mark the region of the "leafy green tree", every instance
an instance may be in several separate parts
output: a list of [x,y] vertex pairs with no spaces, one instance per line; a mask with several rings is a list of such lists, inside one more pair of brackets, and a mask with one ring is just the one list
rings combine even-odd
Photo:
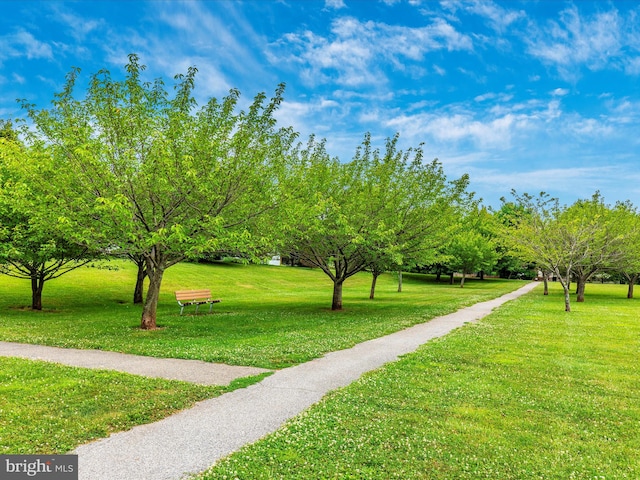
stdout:
[[496,250],[498,255],[498,259],[495,268],[501,278],[531,278],[535,276],[534,269],[535,265],[519,258],[517,254],[510,249],[509,237],[511,234],[511,230],[515,227],[514,220],[526,214],[521,207],[512,202],[507,202],[503,196],[501,208],[493,212],[496,228]]
[[322,142],[318,142],[312,137],[304,150],[298,150],[295,174],[296,184],[286,225],[286,251],[297,256],[305,263],[322,269],[333,282],[332,310],[342,309],[342,288],[346,279],[367,268],[371,269],[373,276],[370,298],[374,295],[376,277],[386,269],[397,268],[416,258],[427,258],[446,230],[455,204],[466,188],[467,177],[448,184],[439,162],[424,163],[422,147],[402,151],[397,148],[398,136],[388,139],[383,152],[372,147],[371,137],[367,134],[351,162],[343,163],[329,157]]
[[566,213],[568,207],[560,207],[558,200],[550,197],[543,191],[537,198],[527,194],[519,195],[512,191],[516,203],[526,214],[513,218],[514,225],[510,237],[510,247],[526,261],[534,262],[542,268],[544,272],[552,272],[558,279],[563,287],[565,311],[570,312],[570,285],[572,272],[576,266],[582,264],[589,253],[589,243],[592,237],[597,234],[598,224],[587,219]]
[[402,270],[413,266],[436,263],[440,257],[440,247],[448,241],[458,224],[463,211],[472,201],[472,194],[467,193],[468,181],[467,175],[453,181],[448,181],[441,164],[436,160],[428,163],[423,160],[422,146],[413,152],[397,152],[396,147],[398,136],[388,140],[384,164],[379,165],[384,173],[377,175],[380,190],[382,194],[382,208],[385,212],[386,222],[393,227],[393,237],[389,240],[396,248],[390,250],[387,245],[382,245],[377,251],[369,268],[373,275],[370,298],[374,297],[376,277],[388,270],[397,270],[399,280],[398,291],[401,291]]
[[291,172],[296,185],[290,188],[292,195],[288,202],[287,214],[281,218],[284,227],[283,248],[288,255],[297,256],[302,263],[320,268],[333,282],[332,310],[342,310],[342,294],[343,284],[346,280],[364,269],[371,261],[371,245],[382,243],[382,239],[390,236],[391,232],[373,216],[367,201],[371,185],[367,183],[368,158],[359,153],[352,162],[342,164],[337,158],[330,158],[325,149],[324,141],[318,142],[312,137],[305,148],[297,153],[296,167]]
[[[114,79],[106,69],[93,75],[85,98],[78,100],[73,96],[78,70],[70,71],[63,91],[56,96],[51,109],[37,110],[31,105],[25,104],[41,138],[50,144],[61,169],[68,178],[64,183],[74,187],[59,193],[60,207],[79,237],[136,259],[143,258],[149,282],[141,318],[141,329],[156,329],[157,304],[164,272],[174,264],[207,252],[225,249],[253,252],[267,244],[268,230],[258,231],[253,228],[257,219],[276,206],[278,179],[285,167],[288,150],[296,135],[291,129],[278,128],[273,115],[283,98],[284,85],[279,86],[273,98],[267,102],[265,94],[258,94],[247,110],[236,111],[240,93],[234,89],[221,101],[213,98],[199,108],[193,94],[197,69],[192,66],[185,75],[176,75],[175,93],[171,96],[160,79],[146,83],[141,79],[144,68],[136,55],[130,55],[124,80]],[[265,222],[263,229],[274,224]]]
[[0,120],[0,138],[4,138],[6,140],[15,142],[19,142],[18,134],[13,125],[13,122],[10,120]]
[[51,162],[46,152],[35,148],[28,149],[18,141],[16,135],[1,135],[0,140],[0,273],[31,281],[31,308],[35,310],[43,310],[42,295],[45,283],[85,264],[92,259],[92,253],[87,247],[77,243],[65,235],[65,228],[57,216],[54,199],[43,182],[34,181],[30,173],[36,174],[42,178],[52,178]]
[[451,240],[445,249],[448,259],[447,264],[452,271],[460,272],[462,275],[460,287],[464,287],[465,278],[467,274],[483,271],[490,271],[495,265],[497,258],[495,246],[492,240],[486,236],[475,230],[469,230],[463,232],[457,233]]
[[634,206],[630,202],[626,202],[616,205],[618,212],[616,220],[623,229],[625,241],[623,242],[621,254],[611,267],[615,271],[620,272],[627,282],[628,287],[627,294],[627,298],[632,299],[634,296],[634,286],[640,277],[640,216]]
[[580,261],[575,263],[573,270],[577,282],[576,295],[576,302],[584,302],[586,283],[595,275],[612,269],[620,260],[628,249],[626,228],[628,224],[625,221],[626,208],[625,204],[618,204],[613,207],[606,205],[600,194],[596,192],[590,200],[578,200],[563,212],[562,219],[569,224],[576,224],[588,226],[588,230],[592,232],[584,246],[584,251]]

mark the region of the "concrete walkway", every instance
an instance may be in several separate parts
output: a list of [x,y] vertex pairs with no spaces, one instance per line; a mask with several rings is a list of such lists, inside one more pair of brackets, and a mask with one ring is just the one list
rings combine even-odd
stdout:
[[271,370],[254,367],[236,366],[193,360],[158,358],[97,350],[84,350],[5,342],[0,342],[0,356],[18,357],[59,363],[64,365],[96,369],[114,370],[138,375],[190,382],[205,385],[220,385],[225,386],[237,378],[255,375],[266,372]]
[[319,359],[279,371],[257,384],[199,403],[193,408],[180,412],[153,424],[143,425],[98,441],[81,446],[72,452],[79,455],[79,478],[83,480],[177,480],[191,473],[201,472],[223,457],[279,428],[286,421],[320,400],[328,391],[345,386],[359,378],[362,374],[395,360],[401,355],[414,351],[423,343],[483,317],[502,304],[532,290],[538,284],[532,283],[502,297],[475,305],[393,334],[359,344],[349,349],[330,353]]

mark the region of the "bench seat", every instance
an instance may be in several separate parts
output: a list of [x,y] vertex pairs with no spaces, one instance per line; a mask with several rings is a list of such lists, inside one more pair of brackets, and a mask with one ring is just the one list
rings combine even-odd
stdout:
[[197,314],[200,305],[209,304],[209,313],[211,313],[213,304],[221,302],[221,299],[212,299],[212,297],[210,289],[200,289],[196,290],[183,290],[175,291],[176,300],[181,309],[179,314],[182,315],[185,307],[188,306],[195,305],[196,308],[195,313]]

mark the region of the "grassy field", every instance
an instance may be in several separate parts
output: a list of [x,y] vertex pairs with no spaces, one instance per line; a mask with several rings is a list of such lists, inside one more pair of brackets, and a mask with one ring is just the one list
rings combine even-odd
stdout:
[[214,387],[198,386],[184,382],[168,381],[106,371],[89,370],[30,360],[0,357],[0,454],[47,454],[64,453],[83,443],[108,436],[112,432],[126,430],[134,426],[159,420],[179,410],[185,409],[206,398],[210,398],[257,381],[259,377],[241,379],[226,387]]
[[275,433],[225,459],[198,479],[391,479],[640,479],[640,341],[639,300],[626,300],[624,286],[588,285],[586,304],[573,303],[573,312],[565,313],[560,289],[553,285],[550,297],[543,297],[539,289],[503,307],[479,323],[460,329],[441,339],[429,343],[399,361],[364,376],[360,381],[333,393]]
[[[171,268],[165,274],[158,310],[158,325],[163,328],[156,331],[140,331],[139,326],[141,308],[131,304],[135,272],[132,264],[114,262],[107,265],[117,270],[82,268],[46,284],[43,297],[44,310],[37,313],[23,307],[30,302],[29,282],[0,276],[0,340],[89,349],[101,349],[153,356],[191,359],[268,368],[280,368],[310,360],[327,352],[350,347],[359,342],[386,334],[477,302],[495,297],[521,286],[521,281],[468,281],[464,289],[444,283],[435,284],[429,276],[405,275],[403,292],[399,295],[394,275],[386,275],[379,278],[376,300],[368,300],[370,275],[364,273],[346,281],[344,289],[344,311],[330,312],[332,284],[320,270],[297,268],[224,264],[209,265],[181,264]],[[214,315],[180,315],[173,291],[187,288],[211,288],[214,295],[223,300],[214,306]]]
[[[109,268],[82,268],[46,284],[43,298],[44,310],[40,312],[29,311],[30,296],[29,283],[0,275],[0,340],[80,348],[95,348],[164,357],[188,358],[276,368],[298,363],[410,325],[517,288],[522,283],[499,281],[469,282],[464,290],[420,275],[406,275],[403,293],[398,294],[394,276],[381,277],[376,301],[368,301],[369,275],[361,274],[345,285],[345,311],[330,312],[331,284],[318,270],[234,265],[179,265],[167,271],[158,311],[160,330],[146,333],[138,329],[141,309],[130,304],[136,271],[127,263],[109,263]],[[111,372],[88,370],[18,359],[0,358],[0,454],[63,453],[82,443],[161,418],[196,402],[254,382],[257,378],[238,380],[228,388],[195,386],[180,382],[158,380]],[[214,306],[214,315],[181,315],[172,293],[175,289],[211,287],[224,302]]]

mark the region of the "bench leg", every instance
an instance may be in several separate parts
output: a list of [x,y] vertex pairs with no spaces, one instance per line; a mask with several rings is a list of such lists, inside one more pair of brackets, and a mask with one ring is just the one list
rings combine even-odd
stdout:
[[196,307],[195,314],[197,314],[199,309],[199,304],[196,304]]
[[212,313],[213,302],[210,302],[209,314],[210,313]]
[[184,307],[184,305],[181,305],[180,315],[184,314],[183,313]]

